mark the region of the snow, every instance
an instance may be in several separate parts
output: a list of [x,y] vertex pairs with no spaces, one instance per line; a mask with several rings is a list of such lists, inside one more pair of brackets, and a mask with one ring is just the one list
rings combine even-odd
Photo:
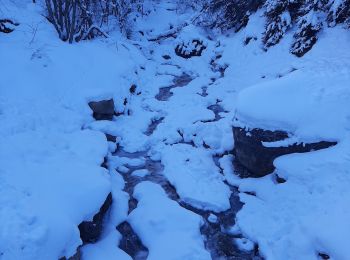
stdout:
[[92,244],[88,244],[82,247],[81,251],[82,255],[82,259],[93,260],[105,259],[128,260],[133,259],[119,248],[117,246],[122,236],[119,232],[117,232],[115,227],[119,225],[123,221],[127,218],[128,207],[128,203],[129,195],[121,190],[124,188],[124,183],[122,177],[116,172],[112,171],[111,182],[113,183],[112,190],[113,203],[104,224],[104,229],[101,237],[96,243]]
[[211,259],[209,253],[205,250],[203,241],[199,232],[199,228],[202,223],[201,217],[181,207],[175,202],[169,199],[159,185],[148,182],[142,182],[135,187],[134,196],[138,201],[138,205],[136,209],[132,211],[128,218],[133,228],[140,236],[145,245],[149,250],[148,259],[199,259],[197,260]]
[[[68,45],[59,41],[53,29],[40,14],[41,9],[33,4],[16,5],[10,1],[5,1],[6,11],[20,24],[12,34],[0,36],[1,54],[0,65],[1,69],[0,88],[0,152],[1,206],[0,251],[3,259],[57,259],[64,256],[68,257],[74,255],[78,246],[82,244],[77,226],[84,220],[91,220],[103,203],[111,189],[111,182],[108,172],[100,166],[108,150],[106,138],[100,132],[84,129],[84,125],[92,120],[92,113],[87,104],[89,100],[96,100],[115,95],[116,104],[128,90],[127,80],[120,76],[124,72],[133,68],[132,62],[121,62],[120,57],[138,56],[137,50],[127,52],[122,48],[117,49],[99,41],[78,45]],[[119,90],[115,91],[116,82],[119,82]],[[105,70],[100,69],[101,64],[106,64]],[[38,28],[33,36],[33,26]]]
[[223,178],[218,169],[211,158],[211,154],[203,149],[195,148],[186,144],[175,144],[175,145],[164,147],[161,160],[164,165],[164,174],[170,182],[170,183],[176,187],[177,192],[183,201],[202,209],[211,210],[218,212],[226,210],[230,207],[229,199],[231,194],[229,187],[223,183]]
[[[113,204],[106,217],[102,235],[98,243],[81,246],[82,259],[132,259],[117,246],[122,236],[114,227],[127,220],[149,250],[149,259],[211,259],[199,229],[204,221],[201,216],[182,207],[183,202],[197,209],[220,213],[230,208],[231,191],[228,184],[238,187],[243,207],[238,213],[235,226],[228,229],[240,249],[250,251],[258,243],[260,254],[267,259],[316,259],[319,252],[326,253],[335,259],[346,259],[350,228],[348,221],[350,142],[349,136],[350,124],[349,98],[350,66],[349,33],[341,28],[324,29],[319,35],[319,41],[302,59],[289,54],[293,33],[288,31],[278,44],[264,51],[261,40],[265,22],[262,10],[251,16],[247,27],[234,35],[209,36],[206,32],[192,25],[184,25],[194,15],[189,12],[178,13],[176,3],[146,1],[145,11],[151,13],[137,19],[131,41],[112,33],[110,39],[98,39],[70,45],[60,42],[53,27],[41,16],[41,7],[28,2],[3,0],[8,15],[20,23],[13,33],[0,36],[0,205],[0,254],[5,259],[55,259],[72,256],[81,243],[77,226],[84,220],[92,220],[110,191],[113,196]],[[337,141],[337,145],[329,149],[303,154],[286,155],[275,160],[276,173],[259,179],[241,179],[234,173],[232,125],[287,131],[291,135],[287,140],[262,144],[268,147],[287,145],[294,142]],[[135,188],[133,194],[125,193],[124,177],[128,174],[142,178],[155,174],[148,167],[146,158],[161,162],[159,173],[177,190],[178,202],[171,200],[160,185],[142,180]],[[114,98],[117,115],[110,121],[95,121],[87,102]],[[186,59],[176,56],[174,50],[177,44],[191,42],[194,38],[202,40],[206,47],[201,57]],[[170,87],[173,95],[165,101],[155,99],[161,87]],[[116,145],[106,141],[105,134],[116,136],[119,149],[131,156],[115,153]],[[177,39],[170,38],[159,41],[147,41],[180,29]],[[138,202],[137,207],[128,215],[128,201],[132,195]],[[185,74],[193,79],[183,87],[174,83]],[[213,105],[221,106],[223,112],[216,114],[209,108]],[[276,174],[288,181],[280,185],[274,180]],[[214,223],[219,219],[211,212],[207,220]],[[149,125],[159,119],[158,125],[149,133]],[[130,94],[129,89],[135,83],[138,94]],[[219,66],[227,68],[223,75],[214,68]],[[108,170],[100,167],[106,156]],[[285,12],[283,19],[291,19]],[[245,45],[247,37],[253,38]]]
[[[258,243],[262,255],[268,259],[294,259],[296,254],[304,259],[317,259],[319,253],[325,253],[336,259],[346,259],[349,226],[346,220],[349,216],[346,204],[350,197],[347,187],[349,183],[349,153],[349,90],[349,78],[350,74],[349,59],[350,50],[348,44],[349,36],[339,28],[324,31],[322,37],[306,57],[299,61],[298,70],[283,77],[259,83],[240,92],[237,103],[236,124],[250,128],[258,127],[273,130],[285,130],[294,136],[284,141],[263,144],[267,146],[285,145],[293,141],[310,142],[325,140],[334,140],[340,142],[334,147],[315,152],[282,156],[275,160],[276,173],[288,181],[282,184],[276,184],[270,175],[263,178],[242,180],[239,186],[241,192],[245,191],[254,192],[256,196],[241,193],[240,197],[244,205],[237,217],[237,223],[245,236]],[[338,46],[333,49],[328,46]]]
[[211,213],[208,218],[208,221],[212,223],[216,223],[218,220],[217,216],[215,216],[215,215]]
[[[340,70],[340,73],[334,72],[332,77],[304,69],[277,80],[249,88],[241,92],[239,97],[237,115],[238,120],[242,122],[250,122],[254,119],[254,124],[269,129],[277,129],[277,127],[293,132],[301,138],[312,139],[329,139],[340,138],[346,134],[346,130],[342,122],[346,123],[346,119],[350,112],[348,108],[348,101],[349,91],[347,87],[350,76]],[[328,86],[332,86],[332,90],[328,90]],[[270,97],[274,97],[272,101]]]
[[92,244],[84,246],[82,256],[83,259],[90,260],[109,259],[114,260],[112,259],[119,260],[131,260],[132,258],[123,251],[119,249],[116,245],[117,245],[121,237],[121,235],[116,232],[111,232],[110,236],[106,238],[99,240],[96,244]]
[[142,169],[140,170],[136,170],[132,172],[132,175],[135,176],[140,177],[144,177],[149,174],[149,171],[146,169]]
[[271,142],[260,142],[266,147],[287,147],[294,144],[298,144],[300,142],[298,138],[294,136],[292,137],[290,137],[283,140]]
[[242,250],[246,251],[250,251],[254,250],[254,243],[249,240],[245,238],[236,238],[234,241],[238,247]]

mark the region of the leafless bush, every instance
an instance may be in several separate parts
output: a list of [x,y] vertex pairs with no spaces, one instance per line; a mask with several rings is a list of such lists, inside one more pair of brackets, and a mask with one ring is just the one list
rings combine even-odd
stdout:
[[139,12],[142,8],[142,2],[139,0],[45,0],[47,11],[47,18],[55,27],[56,31],[58,32],[59,38],[70,43],[86,39],[91,39],[98,35],[108,36],[102,29],[103,25],[108,24],[110,15],[116,18],[122,31],[126,31],[129,25],[129,15],[133,12]]

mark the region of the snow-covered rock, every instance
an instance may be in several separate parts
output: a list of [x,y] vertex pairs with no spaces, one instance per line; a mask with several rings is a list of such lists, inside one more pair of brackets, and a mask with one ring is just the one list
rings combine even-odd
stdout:
[[233,127],[235,146],[234,150],[235,154],[235,159],[248,170],[248,176],[246,172],[242,173],[247,177],[261,177],[273,172],[275,168],[273,164],[274,159],[282,155],[293,153],[303,153],[327,148],[336,145],[338,142],[326,141],[321,141],[309,143],[305,143],[301,141],[296,140],[292,137],[290,137],[288,133],[280,130],[273,131],[255,128],[251,129],[247,129],[240,127]]
[[138,201],[137,208],[130,213],[128,220],[133,228],[140,237],[149,250],[148,259],[152,260],[165,259],[192,259],[199,259],[197,260],[211,259],[209,252],[205,250],[203,241],[199,230],[202,223],[201,217],[179,206],[176,202],[169,199],[162,188],[158,185],[150,182],[143,182],[136,186],[134,192],[134,196]]

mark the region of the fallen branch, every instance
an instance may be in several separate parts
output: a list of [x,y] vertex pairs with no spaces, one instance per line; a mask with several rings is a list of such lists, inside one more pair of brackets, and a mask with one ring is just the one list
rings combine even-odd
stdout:
[[[158,41],[166,39],[171,37],[176,38],[176,35],[185,27],[189,25],[189,24],[187,21],[179,26],[168,31],[155,37],[146,39],[149,41]],[[202,14],[202,13],[207,11],[209,7],[210,6],[204,6],[197,15],[193,16],[190,20],[190,24],[194,23]]]
[[188,26],[188,23],[184,23],[179,26],[168,31],[164,33],[152,38],[149,38],[146,40],[151,41],[158,41],[169,38],[171,37],[176,38],[176,34],[180,32],[184,27]]
[[100,27],[94,24],[90,26],[88,30],[82,38],[84,40],[86,40],[91,32],[95,29],[96,30],[102,35],[106,38],[109,38],[109,35],[103,31]]

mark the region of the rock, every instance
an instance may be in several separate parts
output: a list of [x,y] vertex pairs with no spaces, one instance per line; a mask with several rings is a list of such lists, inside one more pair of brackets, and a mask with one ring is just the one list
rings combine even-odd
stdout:
[[203,41],[196,39],[195,39],[190,42],[186,43],[182,43],[176,46],[175,51],[176,55],[186,59],[188,59],[195,56],[201,56],[204,49],[205,51],[206,47],[203,43]]
[[287,180],[283,178],[276,174],[276,182],[279,184],[285,183],[286,181]]
[[113,119],[114,111],[114,103],[113,99],[109,99],[109,100],[96,101],[89,102],[89,105],[93,112],[93,117],[97,120],[111,120]]
[[322,253],[318,253],[318,255],[321,259],[325,259],[326,260],[326,259],[330,259],[330,256],[328,254]]
[[132,84],[129,90],[129,91],[131,94],[135,94],[137,87],[135,84]]
[[109,134],[105,134],[107,141],[112,142],[114,142],[115,143],[117,139],[116,136],[111,135]]
[[103,227],[103,219],[110,207],[112,203],[112,195],[113,194],[109,193],[105,201],[97,214],[94,216],[92,221],[83,221],[78,227],[80,231],[80,237],[84,244],[87,243],[92,243],[96,242],[99,238],[101,234]]
[[238,127],[233,127],[233,133],[235,142],[235,146],[234,150],[236,163],[237,163],[247,170],[243,177],[262,177],[273,172],[275,168],[273,164],[274,159],[282,155],[294,153],[303,153],[327,148],[336,145],[336,142],[323,141],[312,143],[295,143],[291,145],[283,147],[265,147],[261,142],[271,142],[280,141],[288,138],[289,137],[287,132],[279,130],[273,131],[256,128],[249,130]]
[[163,55],[163,57],[162,55],[163,59],[167,60],[171,59],[171,56],[167,55]]
[[100,166],[103,168],[107,169],[108,171],[108,162],[107,157],[104,157],[104,160]]

